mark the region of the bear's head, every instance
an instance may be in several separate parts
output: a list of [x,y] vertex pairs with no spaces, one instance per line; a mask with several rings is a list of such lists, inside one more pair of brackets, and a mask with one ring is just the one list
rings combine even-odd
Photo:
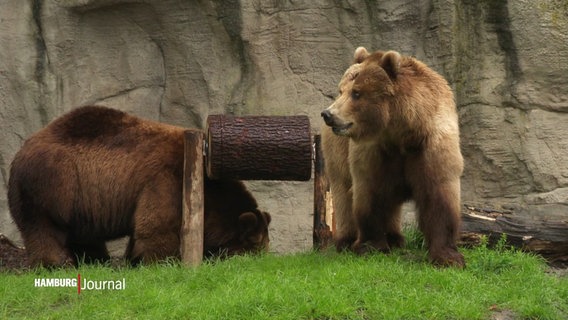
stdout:
[[243,252],[255,252],[268,251],[269,247],[269,241],[268,226],[271,221],[271,216],[266,212],[255,209],[251,211],[240,214],[238,224],[240,232],[239,235],[239,243],[238,247],[227,246],[229,254],[237,254]]
[[331,127],[335,134],[348,137],[357,140],[378,134],[383,129],[387,127],[390,119],[390,106],[396,90],[395,83],[401,61],[401,55],[394,51],[383,52],[379,51],[370,54],[364,47],[358,47],[354,55],[354,63],[348,68],[339,84],[339,95],[331,106],[324,110],[321,114],[326,124]]
[[271,221],[271,216],[266,212],[255,209],[250,211],[244,212],[238,215],[238,219],[235,224],[228,225],[226,221],[214,221],[220,217],[214,214],[206,223],[205,230],[209,231],[205,235],[204,247],[205,255],[209,257],[224,257],[246,253],[254,253],[267,252],[269,248],[269,235],[268,226]]

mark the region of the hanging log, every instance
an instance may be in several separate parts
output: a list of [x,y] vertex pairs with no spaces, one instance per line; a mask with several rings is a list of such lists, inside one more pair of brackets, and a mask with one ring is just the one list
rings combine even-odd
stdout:
[[314,150],[315,154],[314,169],[314,210],[313,233],[313,247],[317,250],[324,249],[332,244],[332,232],[327,220],[329,220],[327,216],[327,205],[326,196],[328,194],[329,185],[326,177],[324,173],[324,161],[321,149],[321,136],[317,134],[314,138]]
[[260,116],[234,117],[222,115],[210,115],[207,121],[207,173],[210,178],[215,179],[224,178],[242,180],[285,180],[306,181],[311,178],[312,146],[309,120],[307,116]]
[[200,264],[203,258],[204,226],[204,182],[203,155],[204,133],[197,130],[185,130],[184,159],[183,188],[183,200],[182,225],[180,235],[180,249],[181,259],[183,263],[189,266],[196,266]]
[[463,244],[478,244],[482,236],[487,237],[490,244],[495,244],[505,233],[507,240],[507,244],[527,251],[536,253],[546,258],[549,263],[556,266],[568,266],[568,216],[564,219],[534,219],[529,217],[514,215],[512,212],[478,208],[465,205],[462,214],[462,234],[461,239]]

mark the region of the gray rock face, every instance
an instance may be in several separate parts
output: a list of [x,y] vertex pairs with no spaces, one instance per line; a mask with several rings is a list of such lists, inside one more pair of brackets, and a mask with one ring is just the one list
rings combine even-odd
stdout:
[[[409,0],[383,1],[342,0],[292,1],[227,0],[217,1],[123,0],[4,0],[0,12],[0,153],[0,232],[17,240],[18,234],[8,212],[6,193],[10,162],[26,137],[76,105],[102,104],[128,111],[139,116],[190,127],[202,127],[208,114],[221,113],[240,115],[309,115],[315,133],[319,130],[321,110],[332,102],[339,80],[358,45],[372,49],[393,49],[423,60],[446,77],[454,88],[461,118],[462,146],[466,167],[462,183],[462,202],[474,205],[513,208],[522,214],[568,215],[568,42],[568,6],[564,0],[536,1]],[[273,214],[271,249],[280,253],[311,248],[312,183],[251,182],[250,186],[262,207]]]

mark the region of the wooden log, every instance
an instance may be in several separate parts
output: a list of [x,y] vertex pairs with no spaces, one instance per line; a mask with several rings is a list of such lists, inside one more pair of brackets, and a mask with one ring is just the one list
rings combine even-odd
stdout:
[[318,250],[327,248],[332,242],[332,232],[327,222],[327,205],[326,196],[328,193],[329,185],[326,177],[324,173],[324,164],[323,155],[321,149],[321,136],[317,134],[314,138],[314,152],[315,156],[314,163],[314,210],[313,233],[313,245],[314,249]]
[[188,130],[185,132],[184,155],[183,200],[182,223],[180,238],[180,251],[182,262],[189,266],[196,266],[200,264],[203,258],[204,236],[204,158],[203,151],[205,135],[202,131],[196,130]]
[[484,208],[478,208],[471,206],[465,205],[462,214],[462,233],[461,238],[462,244],[478,244],[482,236],[486,236],[490,244],[495,244],[505,233],[508,244],[523,250],[536,253],[544,257],[551,265],[568,267],[568,217],[564,219],[556,218],[538,220],[530,217],[516,215],[509,211],[501,211]]
[[210,178],[215,179],[224,178],[242,180],[287,180],[306,181],[311,178],[312,148],[310,125],[308,116],[258,116],[236,117],[221,115],[210,115],[207,121],[207,173]]

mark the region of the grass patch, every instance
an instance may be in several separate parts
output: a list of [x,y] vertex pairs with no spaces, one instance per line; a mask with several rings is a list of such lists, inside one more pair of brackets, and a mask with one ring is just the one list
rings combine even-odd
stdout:
[[[420,237],[414,237],[407,248],[388,255],[378,254],[361,257],[350,254],[338,254],[331,250],[282,256],[274,255],[234,257],[223,261],[209,261],[197,268],[186,268],[175,262],[132,268],[114,268],[102,265],[82,266],[78,269],[34,270],[22,274],[0,273],[0,318],[45,319],[73,318],[170,319],[184,318],[189,319],[489,319],[492,313],[506,310],[517,318],[562,319],[568,317],[568,278],[551,276],[545,272],[546,266],[540,258],[501,246],[492,250],[483,245],[477,248],[463,250],[468,264],[464,270],[436,268],[427,263]],[[33,287],[36,278],[76,278],[79,272],[85,280],[125,280],[125,290],[83,290],[79,296],[75,287]]]

